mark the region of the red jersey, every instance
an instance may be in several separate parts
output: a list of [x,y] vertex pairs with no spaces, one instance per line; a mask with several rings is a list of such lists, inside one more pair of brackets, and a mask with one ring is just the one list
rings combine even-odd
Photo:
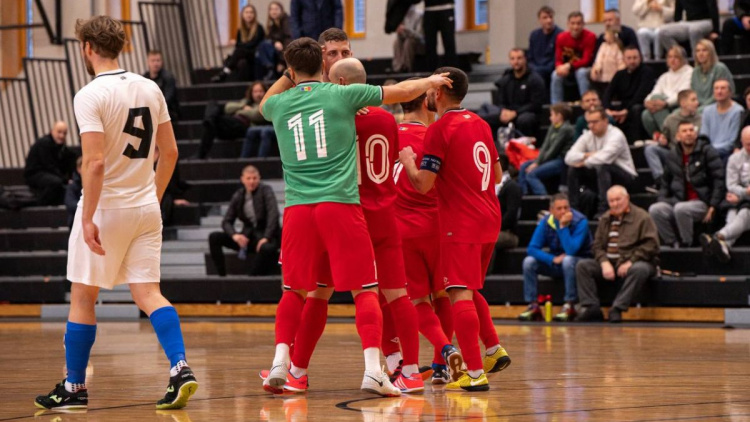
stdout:
[[379,211],[391,207],[396,198],[396,187],[391,175],[391,170],[398,157],[398,127],[394,118],[391,114],[379,107],[368,107],[369,114],[355,116],[355,122],[357,138],[357,158],[358,180],[361,206],[366,211]]
[[[399,163],[394,167],[394,178],[397,190],[396,210],[401,238],[412,238],[435,235],[439,232],[438,219],[438,199],[437,192],[434,187],[428,193],[423,195],[414,189],[407,175],[402,172],[404,166]],[[399,124],[399,141],[400,149],[411,147],[416,155],[416,162],[420,163],[423,157],[427,127],[420,123],[407,122]]]
[[437,173],[436,187],[438,192],[441,239],[453,242],[478,243],[496,242],[500,230],[501,216],[499,201],[495,194],[495,174],[494,165],[498,160],[498,156],[489,125],[475,114],[464,109],[456,109],[448,111],[427,130],[424,157],[419,168]]

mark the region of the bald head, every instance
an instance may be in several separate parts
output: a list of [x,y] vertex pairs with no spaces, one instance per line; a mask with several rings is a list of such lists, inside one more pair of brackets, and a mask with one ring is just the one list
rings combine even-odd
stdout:
[[629,208],[630,202],[630,198],[626,188],[620,185],[614,185],[607,190],[607,199],[609,206],[610,215],[617,216],[622,215]]
[[53,127],[50,133],[55,143],[64,145],[68,130],[68,127],[66,123],[62,121],[56,121],[53,125]]
[[742,129],[741,134],[741,143],[743,148],[746,152],[746,153],[750,154],[750,126],[746,126]]
[[341,85],[360,84],[366,83],[367,75],[362,63],[357,58],[347,58],[338,61],[332,66],[329,72],[329,78],[331,82]]

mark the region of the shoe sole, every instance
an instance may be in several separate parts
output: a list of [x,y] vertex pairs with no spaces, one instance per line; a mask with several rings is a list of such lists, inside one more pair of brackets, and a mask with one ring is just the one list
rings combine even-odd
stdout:
[[58,411],[58,410],[62,411],[67,410],[85,410],[87,409],[87,405],[71,405],[55,407],[48,408],[39,403],[35,401],[34,403],[36,407],[41,409],[53,411]]
[[400,390],[403,395],[403,393],[408,394],[414,394],[423,393],[424,391],[424,387],[417,387],[419,388],[414,388],[410,389]]
[[373,388],[361,388],[361,390],[367,392],[384,397],[399,397],[401,396],[400,391],[398,394],[394,393],[395,394],[389,394],[381,392]]
[[462,391],[471,392],[485,392],[490,390],[490,388],[489,384],[485,384],[483,385],[475,386],[461,387],[457,389],[446,389],[446,391],[455,392],[464,392]]
[[420,372],[421,377],[423,381],[426,381],[431,378],[434,372],[431,368],[430,369],[423,371],[425,372]]
[[176,399],[172,403],[168,404],[157,405],[156,407],[158,410],[179,409],[184,408],[187,404],[191,396],[194,395],[198,388],[198,383],[195,381],[189,381],[182,385],[179,390]]
[[450,375],[453,382],[457,381],[463,375],[465,371],[463,370],[464,362],[462,357],[460,353],[456,352],[448,356],[446,360],[447,367]]
[[710,245],[710,249],[714,256],[718,259],[720,263],[725,264],[731,260],[731,256],[727,257],[723,252],[721,244],[718,240],[712,239]]
[[501,371],[505,369],[511,364],[511,360],[509,356],[503,356],[497,360],[492,369],[487,372],[490,373],[496,373]]

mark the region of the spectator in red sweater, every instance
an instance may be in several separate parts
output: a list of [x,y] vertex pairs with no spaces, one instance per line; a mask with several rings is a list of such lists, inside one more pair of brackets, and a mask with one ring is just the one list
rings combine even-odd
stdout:
[[578,86],[579,93],[583,93],[588,90],[589,86],[588,76],[590,67],[593,61],[596,42],[596,35],[584,28],[584,17],[580,11],[574,11],[569,14],[567,24],[569,29],[559,34],[556,42],[555,55],[555,70],[552,74],[551,81],[551,103],[553,104],[564,101],[564,81],[568,78],[574,78]]

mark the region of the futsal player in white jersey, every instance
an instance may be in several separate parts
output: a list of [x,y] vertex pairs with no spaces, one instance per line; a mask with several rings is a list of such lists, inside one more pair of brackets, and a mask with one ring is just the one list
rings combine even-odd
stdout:
[[[121,23],[105,15],[76,22],[76,34],[81,43],[81,52],[87,71],[96,78],[77,93],[74,102],[75,113],[81,136],[83,195],[79,203],[69,241],[67,277],[71,282],[71,304],[65,337],[67,377],[46,396],[37,396],[35,406],[47,409],[85,409],[88,404],[85,373],[96,332],[95,304],[100,288],[110,289],[119,284],[128,284],[135,302],[149,317],[170,364],[170,379],[165,397],[157,402],[157,409],[183,408],[199,386],[185,359],[185,349],[178,316],[174,308],[161,294],[159,285],[162,224],[159,204],[176,164],[178,151],[165,100],[158,86],[152,81],[119,68],[117,58],[127,39]],[[161,153],[154,173],[155,147]]]

